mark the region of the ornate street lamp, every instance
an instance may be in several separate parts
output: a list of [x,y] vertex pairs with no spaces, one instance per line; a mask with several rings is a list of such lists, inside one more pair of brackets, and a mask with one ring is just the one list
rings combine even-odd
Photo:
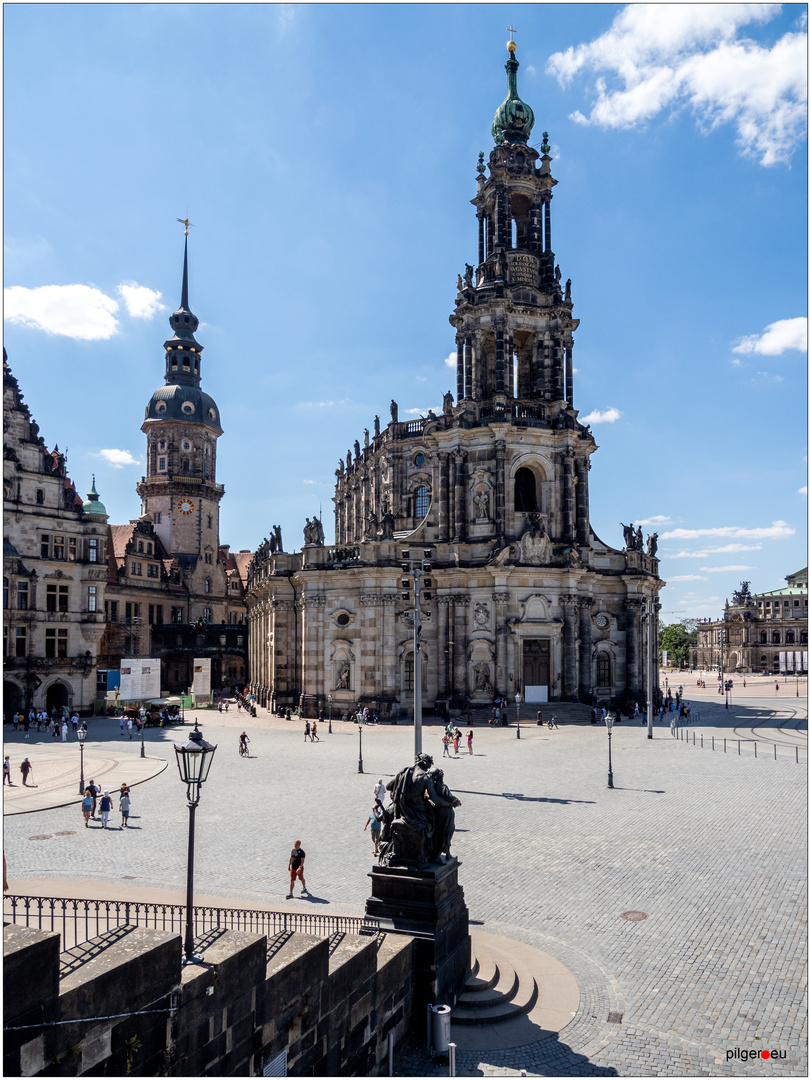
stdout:
[[85,790],[83,770],[83,750],[87,732],[82,728],[80,727],[77,732],[77,737],[79,741],[80,749],[80,773],[79,794],[83,795]]
[[611,742],[612,730],[614,722],[614,716],[607,712],[605,718],[605,722],[608,734],[608,780],[607,785],[610,789],[614,787],[612,766],[611,749]]
[[205,742],[195,719],[195,727],[185,744],[174,745],[181,781],[187,785],[187,795],[189,814],[189,828],[186,905],[187,909],[184,947],[185,957],[184,964],[198,961],[202,958],[194,954],[193,897],[194,825],[196,808],[200,797],[200,787],[207,779],[216,746]]
[[359,750],[358,773],[362,774],[364,772],[362,754],[362,732],[363,722],[362,715],[358,715],[357,724],[358,722],[359,740]]
[[520,713],[521,695],[518,691],[515,696],[516,709],[517,729],[517,734],[516,736],[519,740],[521,736],[520,729]]
[[328,696],[329,717],[328,724],[328,731],[331,735],[332,733],[331,713],[332,707],[332,695],[331,692]]

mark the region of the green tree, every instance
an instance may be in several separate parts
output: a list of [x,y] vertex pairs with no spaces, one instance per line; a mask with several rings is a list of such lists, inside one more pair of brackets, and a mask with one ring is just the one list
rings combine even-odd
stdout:
[[659,642],[660,653],[659,658],[661,663],[662,651],[667,651],[669,664],[677,665],[680,669],[689,663],[690,649],[697,646],[697,633],[695,629],[689,630],[682,622],[660,627]]

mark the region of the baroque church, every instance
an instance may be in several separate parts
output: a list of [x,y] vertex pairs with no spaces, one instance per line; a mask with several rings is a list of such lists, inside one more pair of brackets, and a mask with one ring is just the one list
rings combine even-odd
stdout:
[[387,717],[412,708],[415,682],[414,603],[409,561],[428,561],[422,580],[421,656],[423,705],[440,710],[476,708],[495,699],[582,702],[644,702],[646,690],[646,619],[658,636],[659,579],[655,534],[644,552],[641,532],[626,528],[625,548],[615,550],[597,537],[589,522],[589,475],[596,442],[574,407],[573,336],[580,322],[574,318],[571,281],[564,282],[552,245],[553,179],[546,132],[539,152],[528,144],[535,114],[518,95],[515,42],[508,43],[507,96],[495,113],[488,166],[480,154],[475,197],[477,259],[457,280],[457,295],[450,321],[457,333],[456,395],[445,394],[441,414],[403,422],[393,401],[385,428],[378,419],[335,470],[335,545],[324,546],[322,530],[308,521],[303,550],[289,554],[272,538],[259,547],[248,571],[251,688],[260,704],[276,708],[302,706],[305,716],[366,705]]
[[84,712],[103,709],[126,659],[153,657],[161,660],[161,689],[172,694],[191,688],[195,658],[211,659],[212,687],[243,685],[247,676],[248,632],[244,594],[251,551],[233,552],[219,541],[219,507],[225,488],[217,482],[217,441],[222,431],[217,403],[201,389],[202,347],[194,337],[200,323],[188,304],[188,249],[185,243],[180,307],[169,318],[172,334],[165,344],[165,378],[148,403],[141,429],[146,437],[147,472],[137,486],[142,514],[123,525],[111,524],[94,484],[83,502],[68,475],[65,455],[48,448],[4,356],[4,712],[65,706]]

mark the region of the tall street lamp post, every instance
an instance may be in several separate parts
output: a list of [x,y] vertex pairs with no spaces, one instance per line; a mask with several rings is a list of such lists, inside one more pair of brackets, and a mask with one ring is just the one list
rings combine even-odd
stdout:
[[614,785],[613,780],[613,776],[611,750],[611,742],[612,730],[614,722],[614,718],[612,714],[606,712],[605,722],[608,734],[608,779],[607,786],[613,789]]
[[187,865],[186,922],[184,946],[185,959],[184,963],[198,962],[202,958],[194,953],[193,879],[195,811],[199,802],[201,785],[206,781],[216,748],[204,740],[195,719],[195,728],[185,743],[174,746],[181,781],[187,785],[187,798],[189,813],[188,861]]
[[86,730],[80,727],[76,734],[79,741],[80,749],[80,771],[79,794],[83,795],[85,790],[83,768],[83,754],[84,744],[86,737]]
[[362,774],[364,772],[362,754],[362,731],[363,723],[362,716],[358,716],[359,746],[358,773]]
[[[431,561],[432,554],[430,550],[423,550],[423,559],[413,559],[408,548],[402,551],[402,573],[413,576],[414,588],[414,641],[413,645],[414,667],[414,681],[413,685],[414,701],[413,705],[415,745],[415,757],[422,753],[422,686],[421,591],[421,574],[431,572]],[[410,599],[409,582],[405,579],[402,583],[404,591],[401,596],[405,600]]]
[[520,731],[520,713],[521,695],[518,691],[515,696],[516,709],[517,729],[516,728],[517,734],[516,736],[519,740],[521,736]]
[[332,734],[332,722],[331,718],[332,704],[332,697],[331,692],[328,696],[328,706],[329,710],[328,725],[328,733]]
[[140,755],[143,759],[145,756],[144,736],[145,722],[145,718],[141,720],[140,727],[140,738],[141,740]]

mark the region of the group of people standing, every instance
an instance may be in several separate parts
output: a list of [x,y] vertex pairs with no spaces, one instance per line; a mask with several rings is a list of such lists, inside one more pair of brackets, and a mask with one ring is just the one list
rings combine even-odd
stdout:
[[[102,791],[91,778],[82,799],[82,811],[85,827],[89,827],[89,821],[96,818],[97,808],[99,813],[99,819],[104,830],[108,828],[109,815],[113,807],[113,800],[109,791]],[[118,807],[121,813],[121,828],[127,828],[131,805],[130,789],[126,783],[122,783],[118,793],[119,797]]]
[[[463,737],[461,730],[450,722],[446,726],[442,737],[443,749],[443,757],[447,756],[451,756],[449,750],[451,744],[454,748],[454,755],[458,755],[460,743]],[[473,752],[473,738],[474,734],[471,728],[467,735],[467,740],[468,754],[472,756]]]
[[30,733],[32,729],[39,733],[44,730],[50,732],[53,738],[57,739],[61,736],[63,742],[67,741],[70,723],[75,733],[79,727],[79,716],[75,712],[71,716],[66,706],[58,711],[54,706],[49,713],[44,709],[38,712],[32,709],[27,714],[22,712],[12,714],[12,723],[14,731],[22,730],[26,739],[30,737]]

